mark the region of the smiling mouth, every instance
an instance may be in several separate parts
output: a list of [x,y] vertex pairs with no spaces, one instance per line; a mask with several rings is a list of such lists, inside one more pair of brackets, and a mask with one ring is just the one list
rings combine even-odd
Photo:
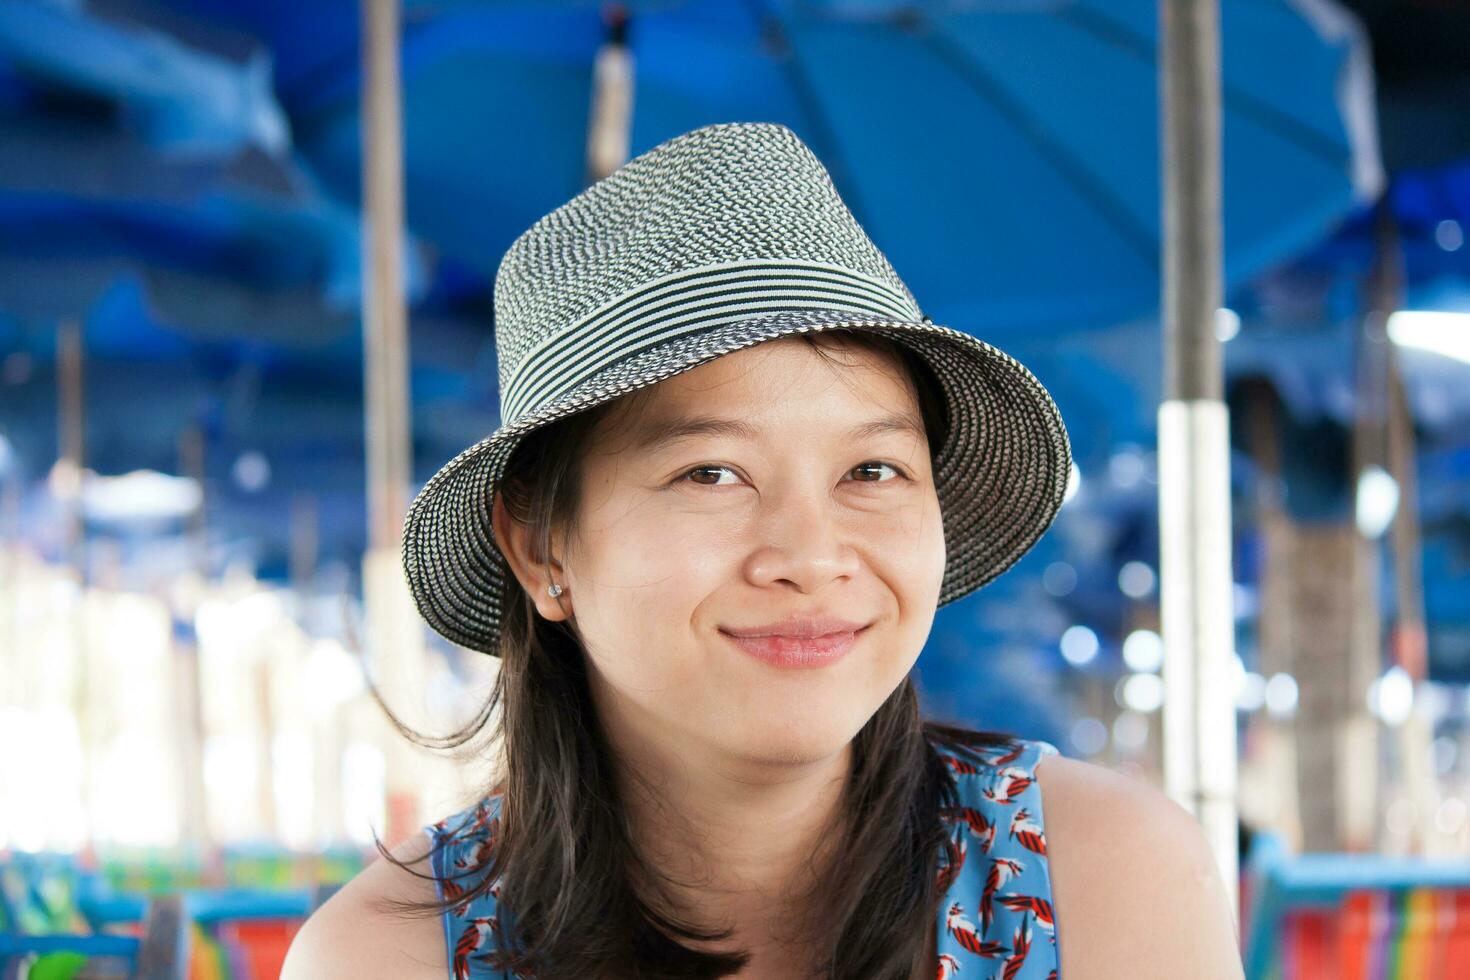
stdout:
[[769,665],[784,668],[809,668],[826,666],[843,658],[870,628],[870,624],[856,630],[806,637],[784,635],[736,636],[723,630],[719,631],[744,652]]

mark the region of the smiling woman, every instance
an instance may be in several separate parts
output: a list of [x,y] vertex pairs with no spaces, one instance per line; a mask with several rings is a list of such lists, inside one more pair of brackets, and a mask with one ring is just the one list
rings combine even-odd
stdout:
[[[496,287],[505,426],[444,467],[417,497],[405,527],[405,568],[423,616],[444,635],[501,659],[491,698],[465,730],[423,743],[461,746],[492,720],[498,757],[487,760],[484,793],[348,883],[307,922],[292,947],[283,977],[716,978],[899,980],[996,975],[1011,980],[1105,977],[1238,977],[1223,890],[1192,818],[1146,786],[1061,757],[1050,744],[921,718],[912,672],[939,606],[968,594],[1013,564],[1051,523],[1064,490],[1070,455],[1055,404],[1021,365],[973,337],[930,323],[839,201],[819,164],[788,130],[763,123],[700,129],[638,158],[532,228],[507,254]],[[548,291],[569,301],[560,314],[544,307]]]

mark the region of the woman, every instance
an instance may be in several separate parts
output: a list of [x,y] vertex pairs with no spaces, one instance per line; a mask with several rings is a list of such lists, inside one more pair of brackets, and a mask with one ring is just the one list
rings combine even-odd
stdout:
[[482,797],[368,867],[314,914],[293,943],[283,977],[806,978],[1057,977],[1240,977],[1235,934],[1219,872],[1193,818],[1146,784],[1059,755],[1050,744],[921,720],[911,672],[939,606],[972,592],[1012,565],[1053,521],[1071,463],[1064,429],[1050,396],[1019,363],[969,335],[931,322],[840,200],[820,163],[790,130],[774,124],[725,124],[692,131],[649,150],[538,222],[508,250],[495,284],[503,427],[450,462],[419,493],[404,525],[404,567],[420,613],[445,637],[502,658],[490,703],[450,744],[461,744],[499,709],[500,762]]

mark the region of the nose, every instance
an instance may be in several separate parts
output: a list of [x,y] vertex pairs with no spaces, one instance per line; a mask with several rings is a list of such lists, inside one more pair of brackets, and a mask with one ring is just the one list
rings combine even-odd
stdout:
[[753,550],[747,562],[746,572],[753,585],[767,586],[785,581],[806,593],[815,593],[834,580],[854,576],[858,567],[858,553],[849,541],[829,494],[821,490],[808,488],[787,489],[771,497],[760,518],[760,546]]

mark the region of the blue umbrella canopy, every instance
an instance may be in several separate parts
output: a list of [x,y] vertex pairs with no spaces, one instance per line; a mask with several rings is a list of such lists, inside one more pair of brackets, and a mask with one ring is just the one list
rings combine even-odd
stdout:
[[[1465,292],[1470,279],[1470,157],[1432,168],[1419,168],[1396,172],[1384,198],[1394,218],[1407,288],[1412,301],[1430,308],[1454,308],[1465,305]],[[1374,235],[1374,215],[1366,210],[1351,214],[1336,233],[1292,262],[1290,268],[1301,275],[1346,277],[1367,275],[1380,249]]]
[[[128,134],[104,123],[21,114],[0,121],[0,310],[45,318],[84,312],[88,299],[119,275],[132,271],[146,282],[154,304],[166,318],[203,333],[291,343],[354,328],[361,303],[362,237],[358,213],[322,194],[296,160],[270,158],[248,148],[233,157],[200,161],[159,155]],[[426,290],[427,258],[412,242],[404,260],[409,299],[417,299]]]
[[[1375,213],[1365,209],[1346,220],[1335,234],[1316,247],[1236,291],[1232,299],[1247,327],[1226,346],[1226,370],[1233,381],[1255,378],[1268,380],[1297,430],[1344,433],[1360,410],[1355,387],[1357,333],[1368,302],[1365,290],[1382,246],[1374,234]],[[1393,221],[1402,282],[1401,309],[1409,311],[1470,311],[1470,249],[1464,238],[1470,226],[1470,161],[1459,161],[1432,170],[1416,169],[1396,174],[1381,204]],[[1439,349],[1399,344],[1396,351],[1423,468],[1431,458],[1455,459],[1470,425],[1470,364]],[[1428,523],[1460,513],[1470,517],[1470,497],[1442,466],[1420,472],[1420,504]],[[1320,492],[1299,495],[1312,500],[1303,513],[1341,513],[1348,505],[1348,480],[1339,478],[1321,483]],[[1450,332],[1467,330],[1468,317],[1443,321],[1443,348],[1452,348]]]
[[[283,121],[259,43],[236,45],[237,58],[215,57],[137,23],[96,23],[76,10],[42,10],[18,3],[0,13],[14,30],[0,45],[0,273],[0,435],[4,435],[5,476],[29,481],[44,474],[56,455],[55,327],[62,318],[76,318],[83,327],[87,465],[100,473],[179,468],[178,436],[190,425],[205,433],[211,521],[220,538],[250,542],[267,570],[284,562],[290,530],[281,519],[295,491],[309,491],[322,500],[324,554],[344,558],[358,551],[362,534],[361,221],[355,210],[325,194],[269,121]],[[464,375],[465,343],[426,343],[415,381],[426,394],[473,400],[476,390]],[[409,300],[429,306],[429,255],[411,240],[405,256],[405,284]],[[418,429],[427,453],[448,452],[456,445],[436,438],[444,420],[427,405]],[[275,482],[235,479],[236,462],[254,452],[274,464]],[[432,318],[423,332],[430,341],[448,334]],[[461,322],[452,333],[473,338],[473,328]]]
[[[1158,87],[1156,5],[1144,0],[999,5],[769,0],[761,3],[630,3],[627,39],[634,61],[632,153],[703,124],[740,118],[778,121],[795,129],[827,164],[846,200],[934,317],[980,334],[1015,333],[1037,326],[1102,325],[1151,312],[1159,296]],[[405,7],[402,60],[408,215],[414,229],[489,277],[514,236],[583,187],[593,60],[607,33],[598,4],[579,2],[533,4],[410,2]],[[1315,241],[1381,187],[1364,41],[1350,19],[1328,3],[1253,0],[1223,5],[1226,277],[1236,283]],[[357,22],[311,5],[254,7],[207,0],[174,0],[176,9],[200,12],[273,40],[280,97],[291,117],[296,143],[337,194],[356,200],[359,169]]]
[[255,44],[236,58],[202,47],[197,36],[185,42],[129,17],[126,12],[98,10],[84,5],[25,0],[0,5],[0,88],[23,86],[24,76],[35,75],[61,82],[71,93],[89,93],[127,118],[130,128],[149,146],[164,153],[202,158],[232,156],[248,145],[276,155],[289,147],[288,123],[272,93],[269,53]]

